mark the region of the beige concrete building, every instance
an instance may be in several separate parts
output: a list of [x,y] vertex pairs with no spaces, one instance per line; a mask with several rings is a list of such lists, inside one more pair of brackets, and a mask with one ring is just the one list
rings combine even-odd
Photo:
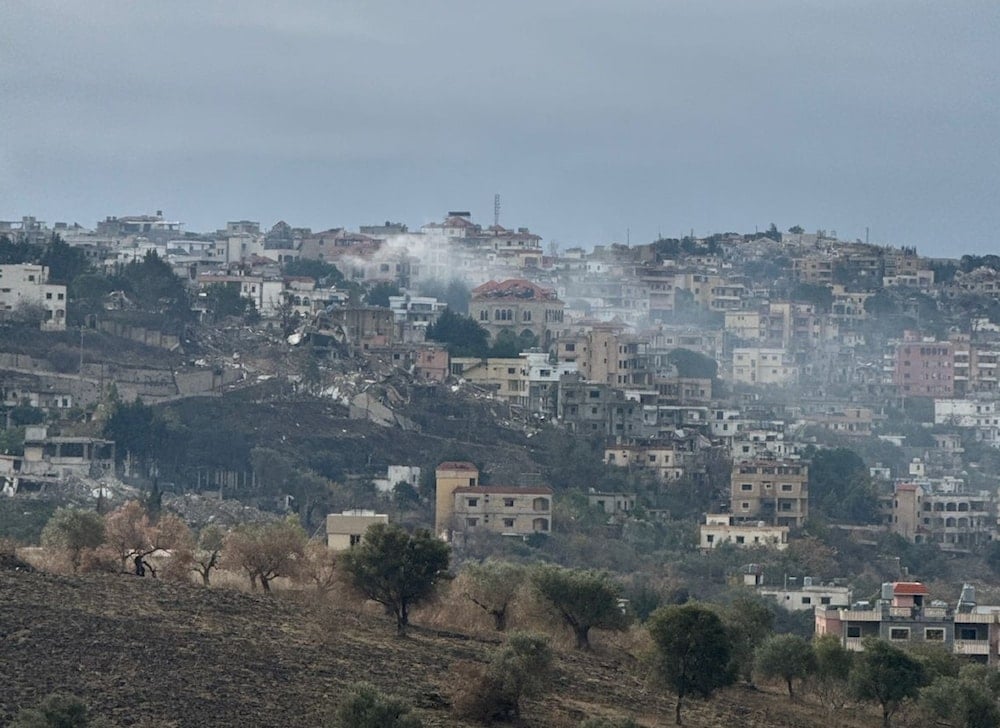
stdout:
[[513,405],[528,406],[529,383],[525,360],[521,358],[495,358],[481,359],[477,357],[456,357],[451,359],[451,374],[461,377],[473,384],[493,390],[498,397]]
[[638,445],[610,445],[605,447],[604,456],[605,464],[629,469],[650,471],[655,473],[658,480],[665,483],[681,478],[692,461],[692,452],[684,450],[677,450],[672,442],[664,443],[653,443]]
[[786,349],[779,348],[746,347],[744,348],[734,348],[732,356],[732,380],[736,383],[754,385],[780,385],[798,382],[799,369]]
[[745,522],[762,521],[777,526],[802,527],[808,515],[808,466],[803,462],[795,460],[757,460],[736,462],[732,470],[731,489],[731,510],[736,520]]
[[450,540],[454,517],[454,494],[457,489],[463,487],[476,487],[479,482],[479,470],[473,463],[465,461],[447,461],[439,464],[435,471],[436,485],[435,518],[435,533],[446,540]]
[[987,491],[972,493],[951,492],[947,493],[935,493],[913,483],[902,483],[896,486],[887,518],[890,530],[913,543],[933,543],[946,550],[966,551],[981,547],[997,537],[997,499]]
[[346,550],[360,543],[365,533],[370,526],[377,524],[388,524],[388,514],[379,514],[371,510],[353,509],[355,510],[346,510],[339,514],[329,514],[326,521],[327,539],[328,548],[335,550]]
[[541,347],[548,348],[557,337],[562,327],[565,303],[558,299],[555,292],[523,279],[512,279],[501,282],[489,281],[472,290],[469,306],[470,315],[489,332],[492,340],[501,332],[507,330],[518,336],[527,331],[536,337]]
[[562,362],[573,362],[586,381],[604,383],[614,387],[651,387],[653,382],[653,372],[651,366],[651,358],[648,353],[648,339],[624,333],[624,327],[617,324],[598,324],[586,333],[560,340],[557,345],[557,358]]
[[730,543],[742,548],[765,547],[780,550],[787,549],[789,528],[785,526],[768,525],[763,522],[751,523],[738,523],[730,514],[707,514],[706,523],[700,526],[700,548],[706,550],[715,548],[724,543]]
[[466,536],[479,531],[486,531],[503,535],[525,537],[536,533],[547,534],[551,531],[553,490],[546,487],[490,486],[458,487],[453,491],[453,534],[456,538],[460,535]]

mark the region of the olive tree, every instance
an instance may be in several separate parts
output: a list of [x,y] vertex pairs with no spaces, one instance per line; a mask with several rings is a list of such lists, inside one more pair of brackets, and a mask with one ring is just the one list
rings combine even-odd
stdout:
[[382,604],[396,619],[397,634],[404,635],[409,622],[409,608],[431,595],[440,581],[447,578],[450,554],[449,547],[426,530],[418,530],[412,536],[396,524],[376,524],[368,528],[361,542],[341,557],[342,566],[352,585],[368,598]]
[[811,644],[801,636],[790,634],[773,635],[757,648],[755,655],[755,670],[761,675],[767,677],[779,677],[785,681],[788,689],[789,697],[794,697],[793,682],[796,679],[802,680],[815,672],[817,665],[816,655]]
[[535,569],[531,579],[534,587],[543,600],[559,614],[563,621],[574,633],[577,649],[589,650],[589,633],[592,628],[599,628],[620,630],[628,627],[628,620],[619,602],[621,591],[620,586],[605,573],[591,570],[581,570],[550,566],[543,566]]
[[850,686],[855,699],[874,700],[882,707],[884,728],[890,728],[891,718],[905,700],[917,698],[920,688],[926,683],[924,668],[920,663],[905,652],[879,639],[869,638],[864,641],[864,651],[856,658],[850,678]]
[[101,516],[93,511],[70,508],[58,508],[48,521],[41,534],[41,542],[45,547],[64,551],[68,555],[74,572],[78,570],[83,550],[96,548],[104,542],[105,534],[104,522]]
[[455,701],[456,711],[464,718],[487,724],[500,721],[515,721],[520,719],[522,698],[540,694],[546,689],[552,660],[552,651],[545,637],[528,633],[514,632],[509,637],[506,644],[494,654],[487,665],[478,669],[473,668]]
[[480,564],[470,564],[463,572],[465,587],[464,596],[492,617],[496,631],[504,631],[507,626],[509,609],[525,578],[525,569],[520,565],[508,562],[488,560]]
[[675,719],[679,726],[682,721],[682,705],[685,697],[693,693],[707,699],[718,688],[732,683],[733,677],[730,661],[730,641],[722,621],[714,611],[695,603],[681,606],[668,606],[657,609],[650,617],[648,628],[657,650],[656,667],[658,674],[676,692]]

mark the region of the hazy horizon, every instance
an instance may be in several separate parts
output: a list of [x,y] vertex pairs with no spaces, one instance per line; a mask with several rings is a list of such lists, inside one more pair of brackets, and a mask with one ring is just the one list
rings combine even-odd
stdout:
[[926,256],[995,252],[1000,174],[997,34],[1000,4],[971,0],[953,3],[771,0],[625,1],[614,5],[585,0],[483,6],[439,0],[423,3],[306,2],[283,8],[254,0],[239,3],[147,5],[49,2],[0,7],[0,84],[7,98],[0,113],[0,220],[30,216],[91,226],[106,216],[163,212],[190,231],[212,231],[230,220],[250,218],[268,227],[278,220],[319,229],[401,221],[414,229],[455,209],[469,210],[480,224],[492,224],[494,192],[502,195],[501,225],[527,227],[563,248],[706,233],[800,226],[863,240],[868,226],[872,243],[916,246]]

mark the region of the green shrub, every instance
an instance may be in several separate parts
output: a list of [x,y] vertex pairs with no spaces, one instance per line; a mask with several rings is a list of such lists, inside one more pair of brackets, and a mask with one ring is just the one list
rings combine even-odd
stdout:
[[47,696],[37,707],[20,710],[8,728],[95,728],[98,724],[89,717],[88,710],[84,702],[75,696],[54,694]]
[[418,717],[410,714],[410,707],[400,700],[383,694],[369,683],[361,682],[355,684],[337,710],[335,726],[339,728],[420,728],[422,723]]
[[529,633],[513,632],[509,637],[505,646],[495,653],[488,665],[462,665],[464,687],[456,694],[455,705],[456,712],[465,719],[486,723],[515,721],[519,719],[522,698],[539,694],[544,691],[552,659],[552,653],[547,640],[543,637]]

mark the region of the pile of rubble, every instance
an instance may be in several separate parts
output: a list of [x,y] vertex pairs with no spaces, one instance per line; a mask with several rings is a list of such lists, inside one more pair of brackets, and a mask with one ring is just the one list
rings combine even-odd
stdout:
[[181,495],[163,494],[163,507],[175,513],[196,530],[212,524],[225,528],[229,528],[244,523],[261,523],[276,520],[279,516],[242,503],[236,500],[224,500],[215,495],[190,493]]

